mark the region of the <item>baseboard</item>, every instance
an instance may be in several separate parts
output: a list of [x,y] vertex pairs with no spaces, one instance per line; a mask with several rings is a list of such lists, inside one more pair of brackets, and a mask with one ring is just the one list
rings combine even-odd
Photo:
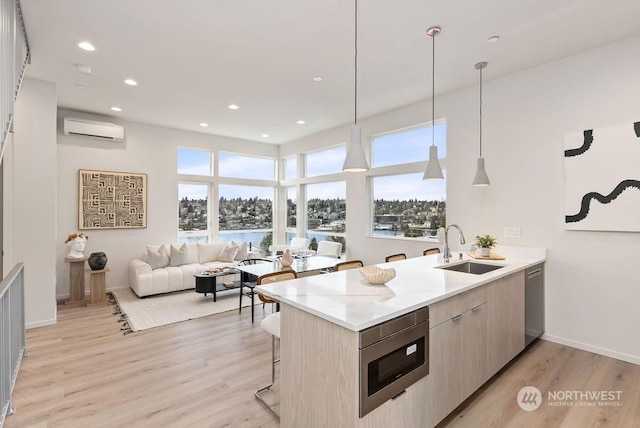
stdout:
[[604,348],[599,347],[565,338],[547,334],[546,333],[541,336],[541,339],[568,346],[612,358],[638,365],[640,365],[640,357],[619,352]]
[[25,329],[29,329],[47,326],[51,325],[55,325],[57,322],[57,318],[53,318],[53,319],[34,322],[25,324]]
[[[68,298],[69,298],[69,294],[61,294],[63,295],[58,295],[56,296],[56,300],[58,305],[63,305]],[[107,288],[105,291],[107,292],[112,291],[118,289],[125,289],[130,287],[127,284],[126,286],[114,287]],[[86,290],[85,295],[85,296],[88,300],[90,297],[90,292]]]

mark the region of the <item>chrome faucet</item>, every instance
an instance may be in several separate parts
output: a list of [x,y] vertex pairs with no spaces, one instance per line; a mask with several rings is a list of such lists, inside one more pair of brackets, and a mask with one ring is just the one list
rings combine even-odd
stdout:
[[458,230],[459,234],[460,242],[461,245],[466,242],[461,228],[456,224],[451,224],[444,229],[445,238],[444,240],[443,259],[445,263],[449,263],[451,255],[448,242],[448,232],[449,228],[454,227]]

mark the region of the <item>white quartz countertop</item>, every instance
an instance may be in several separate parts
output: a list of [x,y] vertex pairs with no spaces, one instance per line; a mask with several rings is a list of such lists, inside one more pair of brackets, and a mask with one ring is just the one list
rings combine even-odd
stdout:
[[[444,270],[436,267],[445,265],[441,254],[411,258],[395,262],[377,264],[382,268],[393,267],[396,271],[396,277],[384,285],[369,285],[357,269],[312,276],[258,286],[256,290],[265,295],[339,325],[353,331],[359,331],[447,298],[459,293],[496,280],[539,263],[545,261],[545,250],[528,249],[521,251],[510,247],[496,249],[497,253],[505,256],[506,260],[474,260],[480,263],[504,266],[503,268],[479,275]],[[457,259],[459,253],[455,253],[449,265],[460,263]],[[471,260],[471,257],[463,253],[464,260]]]

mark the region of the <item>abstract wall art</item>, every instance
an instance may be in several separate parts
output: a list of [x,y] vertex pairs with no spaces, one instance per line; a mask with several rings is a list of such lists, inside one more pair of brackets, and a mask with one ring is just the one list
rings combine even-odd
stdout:
[[565,225],[568,230],[617,231],[640,232],[640,122],[597,129],[591,129],[566,135],[564,139],[565,209]]
[[141,174],[86,170],[79,170],[79,229],[141,228],[145,228],[147,224],[146,218],[147,214],[146,204],[147,174]]

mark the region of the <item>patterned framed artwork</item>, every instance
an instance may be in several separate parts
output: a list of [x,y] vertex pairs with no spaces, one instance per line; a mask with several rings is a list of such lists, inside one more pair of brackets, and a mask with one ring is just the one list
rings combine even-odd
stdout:
[[565,226],[567,230],[611,231],[640,232],[640,121],[616,126],[586,130],[566,135],[564,141],[565,207]]
[[79,202],[78,229],[147,228],[147,175],[143,174],[85,170],[79,170]]

